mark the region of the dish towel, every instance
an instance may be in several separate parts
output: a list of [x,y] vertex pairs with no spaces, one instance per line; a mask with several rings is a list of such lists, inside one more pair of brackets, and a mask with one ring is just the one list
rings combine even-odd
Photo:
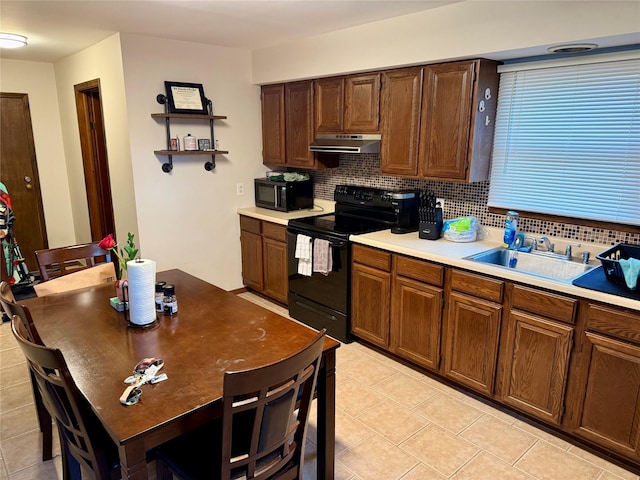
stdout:
[[636,288],[638,280],[640,273],[640,260],[632,257],[628,259],[620,259],[619,263],[623,273],[627,287],[632,290]]
[[332,258],[331,254],[330,243],[328,240],[320,239],[315,239],[313,243],[313,271],[327,276],[332,269]]
[[298,273],[307,276],[312,276],[312,238],[306,235],[298,234],[296,240],[295,258],[298,258]]

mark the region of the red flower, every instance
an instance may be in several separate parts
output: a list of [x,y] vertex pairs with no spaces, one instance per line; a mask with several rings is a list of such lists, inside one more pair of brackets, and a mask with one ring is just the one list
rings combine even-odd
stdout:
[[101,249],[106,250],[110,250],[114,248],[116,244],[112,234],[109,234],[109,235],[100,241],[98,245]]

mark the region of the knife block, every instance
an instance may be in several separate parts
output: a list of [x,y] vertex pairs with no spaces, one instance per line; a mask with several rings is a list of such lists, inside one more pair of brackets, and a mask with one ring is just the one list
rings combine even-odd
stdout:
[[420,239],[437,240],[440,238],[441,233],[443,224],[442,215],[442,209],[437,207],[436,212],[436,222],[419,222],[419,231],[418,229]]

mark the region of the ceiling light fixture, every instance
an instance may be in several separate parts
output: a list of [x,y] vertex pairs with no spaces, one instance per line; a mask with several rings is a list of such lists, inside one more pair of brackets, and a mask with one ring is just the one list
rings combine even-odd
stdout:
[[595,49],[599,46],[597,44],[589,43],[585,43],[581,44],[569,44],[552,46],[546,50],[551,53],[578,53],[590,51]]
[[0,32],[0,48],[19,48],[27,45],[27,37],[18,34],[6,33]]

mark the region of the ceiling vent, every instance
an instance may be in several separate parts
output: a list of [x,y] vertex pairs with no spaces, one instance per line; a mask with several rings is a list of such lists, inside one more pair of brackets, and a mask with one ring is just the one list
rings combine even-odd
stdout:
[[581,44],[568,44],[552,46],[546,50],[551,53],[580,53],[590,51],[595,49],[599,46],[597,44],[587,43]]

